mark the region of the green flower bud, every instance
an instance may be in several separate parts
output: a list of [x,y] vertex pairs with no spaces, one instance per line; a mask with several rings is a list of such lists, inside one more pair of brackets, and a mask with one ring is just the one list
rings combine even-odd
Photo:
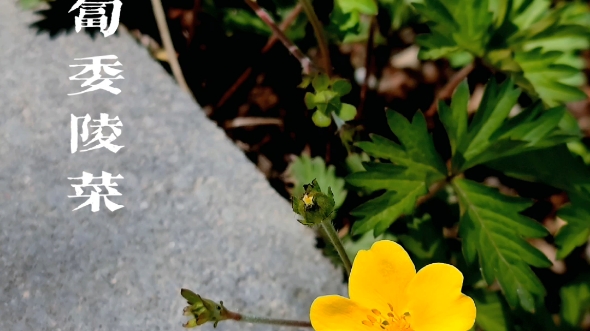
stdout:
[[207,322],[214,322],[214,327],[216,327],[219,321],[230,319],[229,312],[223,305],[222,300],[219,304],[211,300],[202,298],[201,296],[187,289],[181,289],[181,295],[186,299],[189,306],[185,307],[182,315],[194,317],[182,326],[186,328],[193,328],[199,325],[201,325]]
[[298,221],[305,225],[317,225],[326,219],[329,218],[334,210],[335,203],[331,189],[329,186],[327,194],[322,193],[319,185],[316,179],[314,179],[311,184],[303,185],[305,192],[302,197],[292,197],[292,207],[294,212],[304,217]]

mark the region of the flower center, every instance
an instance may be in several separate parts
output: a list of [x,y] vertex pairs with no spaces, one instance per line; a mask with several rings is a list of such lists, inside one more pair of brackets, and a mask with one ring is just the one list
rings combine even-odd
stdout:
[[307,206],[309,206],[313,204],[313,197],[311,197],[306,194],[305,194],[302,199],[303,201],[306,205]]
[[375,309],[371,310],[372,314],[367,314],[367,320],[363,320],[361,323],[366,326],[370,327],[374,327],[378,326],[382,329],[388,331],[412,331],[410,324],[410,316],[409,312],[405,312],[402,316],[396,316],[393,311],[393,306],[388,303],[390,311],[386,314],[382,314],[379,310]]

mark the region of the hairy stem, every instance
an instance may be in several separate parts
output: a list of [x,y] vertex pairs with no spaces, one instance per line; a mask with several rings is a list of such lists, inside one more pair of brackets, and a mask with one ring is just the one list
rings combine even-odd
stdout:
[[277,37],[285,46],[293,56],[295,56],[302,66],[304,74],[309,75],[317,69],[309,58],[292,42],[288,38],[280,28],[276,24],[270,15],[253,0],[245,0],[246,3],[251,7],[264,23],[268,25]]
[[328,218],[322,221],[321,225],[326,235],[330,240],[334,246],[338,253],[341,259],[346,270],[348,275],[350,275],[352,267],[352,264],[348,256],[338,235],[332,223],[330,218]]
[[429,128],[433,124],[431,119],[434,115],[436,113],[439,100],[443,100],[452,97],[453,93],[458,85],[474,70],[475,66],[475,62],[472,62],[453,75],[451,78],[439,92],[432,103],[428,110],[424,113],[428,120],[429,118]]
[[[236,81],[224,94],[221,98],[216,105],[216,109],[222,107],[248,78],[252,74],[253,70],[253,66],[249,66]],[[289,14],[285,19],[280,25],[279,28],[281,31],[285,31],[295,20],[302,10],[301,4],[298,4]],[[262,50],[261,55],[266,54],[276,43],[279,39],[275,32],[273,33]]]
[[191,95],[192,93],[185,80],[180,66],[177,57],[172,41],[166,20],[166,18],[162,4],[160,0],[152,0],[152,5],[154,14],[162,41],[167,54],[168,62],[170,65],[174,76],[180,87]]
[[331,76],[332,68],[330,56],[327,39],[322,25],[320,21],[315,12],[310,0],[300,0],[304,10],[311,24],[315,34],[324,64],[324,69],[329,77]]
[[245,315],[239,313],[233,312],[228,311],[228,315],[232,320],[260,324],[267,324],[285,326],[301,327],[310,328],[312,327],[311,323],[307,321],[286,320],[261,317]]

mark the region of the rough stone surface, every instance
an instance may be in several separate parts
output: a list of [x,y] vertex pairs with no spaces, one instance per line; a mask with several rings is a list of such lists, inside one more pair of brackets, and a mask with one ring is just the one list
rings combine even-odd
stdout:
[[[26,26],[39,18],[16,7],[16,0],[0,0],[0,330],[81,330],[85,331],[182,330],[184,301],[179,294],[179,288],[188,287],[212,299],[223,300],[230,309],[281,318],[307,319],[311,302],[318,296],[333,293],[346,294],[340,273],[315,249],[312,232],[297,223],[288,203],[273,190],[255,167],[180,89],[160,66],[126,33],[106,38],[98,35],[95,42],[84,33],[63,35],[52,41],[46,33],[38,36]],[[113,142],[124,147],[116,154],[103,148],[87,152],[70,154],[70,115],[82,116],[88,113],[94,120],[101,113],[119,117],[123,124],[122,135]],[[72,96],[66,94],[81,91],[80,82],[67,79],[81,70],[68,66],[79,63],[73,59],[115,53],[123,65],[123,80],[115,80],[114,85],[123,91],[119,95],[98,91]],[[103,171],[124,176],[117,188],[122,195],[111,200],[125,207],[112,213],[101,202],[101,210],[93,214],[88,206],[72,212],[84,199],[67,198],[75,193],[67,177],[80,177],[84,170],[97,176]],[[223,330],[270,330],[276,327],[224,322],[217,327]],[[209,324],[201,328],[212,330]]]

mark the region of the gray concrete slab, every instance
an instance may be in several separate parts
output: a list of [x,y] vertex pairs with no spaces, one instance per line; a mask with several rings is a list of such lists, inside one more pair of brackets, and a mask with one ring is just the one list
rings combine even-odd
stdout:
[[[148,53],[127,34],[105,38],[100,35],[94,41],[84,34],[75,33],[52,40],[45,34],[38,36],[26,26],[39,18],[16,7],[15,0],[0,0],[0,330],[79,330],[83,331],[182,330],[184,301],[179,294],[180,287],[190,288],[212,299],[223,300],[230,309],[281,318],[306,319],[310,303],[319,295],[345,292],[340,273],[314,247],[313,233],[297,223],[288,203],[276,193],[248,159],[150,57]],[[70,115],[82,116],[88,113],[94,120],[102,113],[119,117],[123,124],[122,133],[113,143],[125,146],[116,154],[103,148],[94,151],[70,153]],[[81,91],[80,82],[68,80],[80,70],[69,67],[77,58],[115,54],[122,65],[124,80],[115,80],[113,85],[123,90],[118,96],[100,90],[71,97],[66,94]],[[125,207],[112,213],[101,203],[101,211],[94,213],[87,207],[74,211],[84,200],[67,197],[75,194],[68,177],[80,177],[84,170],[98,176],[103,170],[125,178],[116,181],[122,195],[111,200]],[[269,330],[278,328],[266,326],[223,322],[217,328],[223,330]],[[211,331],[212,324],[201,327]]]

